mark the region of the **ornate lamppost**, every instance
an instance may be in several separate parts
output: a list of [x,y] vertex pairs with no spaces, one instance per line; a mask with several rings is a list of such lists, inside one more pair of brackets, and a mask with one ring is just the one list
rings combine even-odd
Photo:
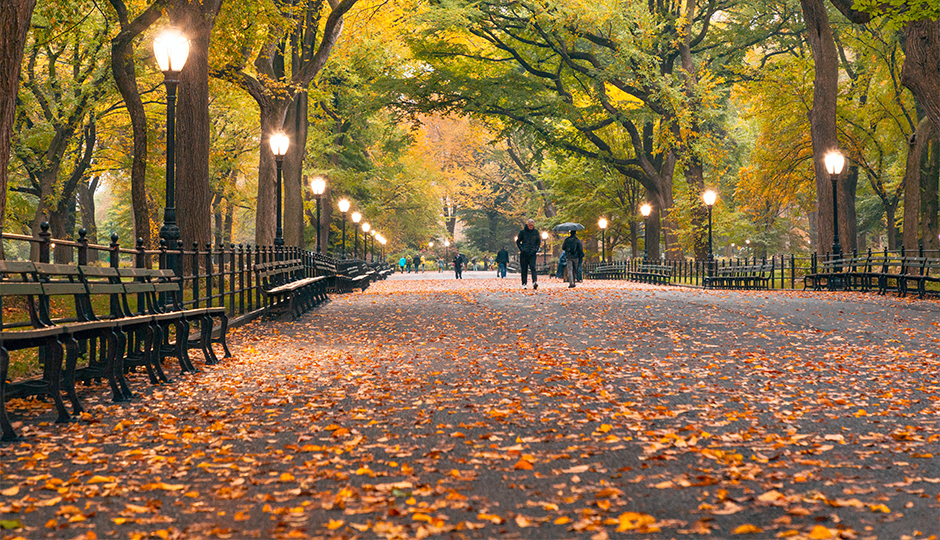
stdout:
[[362,225],[363,235],[363,259],[366,259],[368,252],[368,241],[369,239],[368,234],[371,229],[371,225],[365,221]]
[[316,248],[317,254],[321,252],[321,202],[322,196],[325,192],[326,186],[326,180],[318,176],[311,181],[311,189],[316,198],[316,216],[317,244]]
[[608,225],[608,220],[603,217],[599,219],[598,224],[602,234],[602,262],[606,262],[606,251],[605,232]]
[[[832,250],[832,260],[839,261],[842,259],[842,248],[840,243],[838,209],[838,186],[837,182],[845,164],[845,157],[837,149],[825,155],[824,159],[826,168],[830,176],[831,184],[832,208],[833,241]],[[833,270],[833,275],[827,279],[828,288],[831,290],[841,289],[843,285],[841,275],[841,263],[837,263],[837,266]]]
[[712,209],[717,199],[717,194],[715,191],[708,189],[703,194],[703,200],[708,208],[708,252],[707,257],[708,271],[708,275],[711,276],[713,272],[712,268],[714,261],[713,249],[712,245],[713,241],[712,232]]
[[445,239],[444,243],[445,249],[445,264],[447,264],[447,260],[449,257],[449,249],[450,243],[449,239]]
[[648,257],[647,230],[647,225],[646,220],[651,214],[652,210],[652,206],[648,203],[644,203],[640,208],[640,212],[644,219],[643,228],[644,252],[643,260],[645,264]]
[[838,186],[837,182],[845,164],[845,158],[839,151],[832,151],[826,155],[824,159],[826,168],[830,176],[832,191],[833,238],[832,253],[834,259],[842,259],[842,248],[840,243],[839,228],[837,190]]
[[371,260],[374,264],[375,260],[374,250],[375,248],[375,239],[377,232],[373,229],[369,231],[369,233],[371,237]]
[[360,212],[357,211],[352,213],[351,217],[354,224],[353,226],[354,234],[354,258],[358,258],[358,224],[361,220],[362,216]]
[[[180,73],[187,59],[189,50],[189,41],[178,29],[170,27],[166,29],[154,39],[153,45],[155,58],[165,78],[164,80],[167,91],[167,113],[166,124],[167,134],[166,157],[166,183],[164,219],[159,233],[169,250],[177,250],[180,238],[180,232],[176,220],[175,193],[175,119],[176,97]],[[166,262],[168,268],[176,270],[177,254],[171,251],[167,253]]]
[[[543,248],[542,246],[543,256],[543,266],[547,266],[547,242],[549,235],[547,231],[542,231],[541,234],[542,242]],[[549,274],[551,272],[546,272]]]
[[338,207],[342,214],[342,259],[346,259],[346,250],[345,246],[346,236],[346,214],[350,207],[350,202],[345,198],[338,201]]
[[276,177],[277,181],[276,194],[276,227],[274,243],[275,247],[279,254],[277,258],[281,259],[284,244],[282,224],[282,170],[284,157],[289,147],[289,138],[283,133],[279,132],[271,135],[269,140],[270,146],[276,162]]

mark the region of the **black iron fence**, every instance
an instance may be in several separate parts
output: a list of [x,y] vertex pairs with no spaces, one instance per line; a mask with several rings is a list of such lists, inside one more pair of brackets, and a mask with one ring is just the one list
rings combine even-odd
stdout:
[[[746,267],[761,264],[769,264],[772,268],[768,282],[771,289],[790,289],[803,288],[803,280],[805,276],[815,274],[821,261],[831,259],[831,254],[827,253],[821,257],[816,254],[806,255],[774,255],[769,257],[719,258],[711,261],[711,271],[716,272],[722,268]],[[583,263],[583,275],[589,279],[625,279],[626,273],[638,271],[640,266],[646,264],[656,264],[670,267],[672,271],[672,283],[687,285],[702,286],[709,273],[709,261],[688,259],[677,260],[663,259],[655,261],[638,258],[632,258],[618,261],[593,262]],[[906,250],[902,248],[890,251],[885,248],[880,251],[867,250],[867,256],[881,254],[885,257],[917,257],[940,258],[940,250],[926,250],[921,247],[917,250]],[[866,253],[854,252],[843,256],[847,258],[865,257]]]

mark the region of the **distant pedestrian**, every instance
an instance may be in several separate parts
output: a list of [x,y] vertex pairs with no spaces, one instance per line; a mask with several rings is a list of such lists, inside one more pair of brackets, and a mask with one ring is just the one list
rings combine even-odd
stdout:
[[438,261],[439,271],[440,272],[442,273],[444,269],[445,263],[443,258],[438,258],[437,263]]
[[504,245],[498,252],[496,257],[497,269],[497,278],[505,278],[507,274],[507,267],[509,260],[509,253]]
[[537,253],[541,243],[541,238],[539,232],[535,227],[535,220],[529,219],[524,227],[517,236],[516,244],[520,252],[520,267],[522,287],[527,289],[527,275],[531,270],[533,285],[533,289],[538,289],[536,263]]
[[562,249],[566,258],[567,277],[569,284],[569,288],[575,288],[575,283],[578,279],[578,270],[579,264],[584,255],[583,244],[580,239],[576,237],[576,231],[572,230],[569,236],[562,245]]
[[453,259],[453,263],[455,272],[455,279],[462,279],[463,270],[465,263],[465,259],[463,255],[462,255],[458,250]]
[[407,262],[406,256],[402,256],[399,261],[399,264],[401,273],[404,273]]
[[566,262],[567,260],[564,251],[562,251],[559,260],[556,275],[559,280],[565,280]]
[[421,267],[421,262],[422,264],[421,258],[419,254],[416,254],[413,259],[414,269],[415,267],[415,273],[419,273],[418,272]]

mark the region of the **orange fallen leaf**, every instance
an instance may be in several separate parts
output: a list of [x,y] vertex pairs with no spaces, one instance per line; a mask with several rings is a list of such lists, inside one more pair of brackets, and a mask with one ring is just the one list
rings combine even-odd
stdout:
[[748,534],[759,533],[763,532],[763,529],[754,525],[750,524],[743,524],[734,529],[733,534]]
[[533,465],[528,461],[524,460],[520,460],[514,465],[514,469],[519,470],[533,470]]
[[824,540],[829,539],[834,537],[833,533],[826,527],[822,525],[816,525],[809,534],[809,538],[813,540]]
[[330,519],[327,525],[325,526],[330,530],[334,530],[344,525],[344,521],[342,520],[336,520]]
[[655,524],[655,518],[650,515],[633,512],[627,512],[622,514],[618,517],[619,525],[616,532],[622,532],[637,529]]

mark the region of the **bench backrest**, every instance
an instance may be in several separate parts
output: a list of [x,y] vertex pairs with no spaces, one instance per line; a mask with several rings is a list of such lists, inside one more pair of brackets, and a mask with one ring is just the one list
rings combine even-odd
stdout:
[[[31,325],[37,328],[43,326],[39,321],[37,305],[37,298],[41,297],[43,293],[42,286],[38,280],[34,263],[30,262],[10,261],[0,261],[0,312],[3,307],[3,299],[10,297],[24,297]],[[0,316],[0,322],[2,322],[2,316]]]

